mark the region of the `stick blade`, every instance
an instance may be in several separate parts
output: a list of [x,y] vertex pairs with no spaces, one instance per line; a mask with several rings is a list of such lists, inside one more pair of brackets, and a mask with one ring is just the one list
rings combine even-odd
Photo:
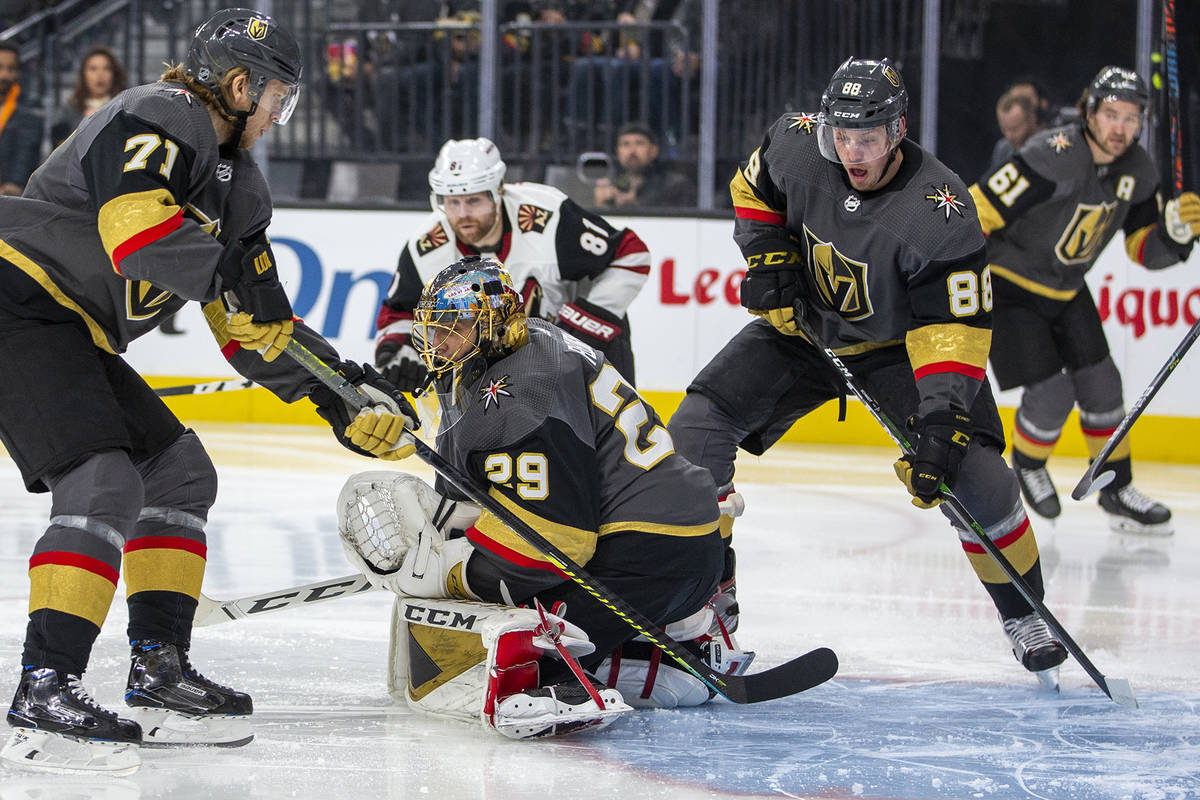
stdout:
[[725,696],[737,703],[757,703],[785,697],[810,689],[827,681],[835,675],[839,666],[837,656],[830,648],[821,647],[785,663],[759,673],[726,678]]
[[1111,470],[1105,471],[1100,473],[1093,478],[1090,478],[1090,469],[1080,480],[1072,492],[1072,499],[1079,501],[1084,499],[1088,496],[1105,487],[1115,479],[1115,472]]
[[1104,684],[1104,688],[1109,697],[1115,702],[1127,708],[1136,709],[1139,707],[1131,686],[1128,680],[1117,678],[1105,677]]
[[197,607],[193,617],[193,627],[203,627],[227,621],[234,618],[223,611],[221,603],[201,593],[198,599]]

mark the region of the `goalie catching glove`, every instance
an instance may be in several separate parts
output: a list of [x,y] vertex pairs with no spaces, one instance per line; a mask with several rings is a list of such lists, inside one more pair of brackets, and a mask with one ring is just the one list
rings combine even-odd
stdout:
[[272,251],[264,234],[245,243],[238,242],[227,246],[218,265],[218,272],[227,295],[227,303],[233,310],[228,319],[228,332],[231,338],[247,349],[261,352],[264,361],[272,362],[284,351],[294,332],[292,308],[279,280]]
[[398,460],[413,454],[416,448],[412,443],[402,441],[403,435],[420,427],[416,412],[406,398],[396,388],[389,384],[370,365],[360,365],[347,361],[336,365],[336,371],[367,397],[371,404],[356,412],[338,393],[323,385],[317,387],[308,395],[317,407],[317,413],[330,424],[340,443],[354,452],[387,460]]
[[1171,239],[1180,245],[1187,245],[1200,235],[1200,197],[1194,192],[1184,192],[1177,198],[1166,201],[1164,209],[1164,218],[1167,232]]
[[951,488],[970,443],[972,432],[970,417],[966,413],[950,410],[937,410],[920,419],[914,416],[908,420],[908,428],[918,436],[915,452],[912,456],[905,456],[895,462],[894,467],[897,476],[913,496],[912,505],[924,509],[932,508],[942,502],[940,486],[943,482]]

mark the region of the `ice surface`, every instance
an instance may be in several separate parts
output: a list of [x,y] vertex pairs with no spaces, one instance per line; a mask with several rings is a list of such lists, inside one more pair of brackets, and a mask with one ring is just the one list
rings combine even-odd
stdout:
[[[192,656],[203,673],[254,694],[257,740],[241,749],[144,750],[142,771],[124,780],[44,776],[0,768],[0,798],[179,798],[494,798],[504,800],[745,797],[1166,800],[1200,797],[1200,612],[1193,585],[1200,572],[1200,467],[1138,464],[1138,487],[1173,507],[1178,534],[1162,541],[1111,534],[1093,498],[1078,504],[1064,495],[1064,513],[1056,527],[1035,518],[1048,584],[1047,604],[1103,673],[1130,680],[1142,706],[1134,712],[1111,703],[1073,662],[1063,666],[1061,695],[1046,691],[1012,659],[990,604],[940,514],[913,509],[891,473],[892,453],[877,449],[780,447],[760,459],[742,457],[737,482],[749,505],[736,530],[743,646],[758,651],[757,671],[822,644],[838,651],[842,670],[833,682],[793,698],[752,706],[717,703],[697,709],[637,712],[601,733],[549,741],[511,742],[477,729],[420,715],[392,702],[385,689],[390,595],[378,592],[196,630]],[[226,600],[350,573],[334,531],[334,500],[346,475],[380,465],[345,453],[321,430],[206,425],[199,430],[221,472],[221,494],[209,524],[208,594]],[[46,521],[47,497],[26,495],[10,462],[0,459],[0,658],[10,666],[4,696],[15,686],[27,603],[26,560]],[[124,603],[115,602],[84,681],[101,702],[119,709],[127,664]],[[1080,459],[1050,462],[1058,486],[1071,487],[1086,467]],[[399,465],[428,476],[422,464]]]

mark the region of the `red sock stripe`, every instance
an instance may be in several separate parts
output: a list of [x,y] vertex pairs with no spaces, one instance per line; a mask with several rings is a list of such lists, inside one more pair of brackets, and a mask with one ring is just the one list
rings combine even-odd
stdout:
[[1049,439],[1043,439],[1036,436],[1023,429],[1018,423],[1014,427],[1014,433],[1024,439],[1038,446],[1051,446],[1055,444],[1059,437],[1055,436]]
[[1090,428],[1081,426],[1082,432],[1085,436],[1107,439],[1115,432],[1116,426],[1102,429]]
[[206,559],[207,549],[205,544],[194,540],[182,537],[155,536],[140,537],[127,542],[124,548],[125,553],[146,549],[172,549],[185,551]]
[[[993,540],[993,542],[998,548],[1002,550],[1017,541],[1028,531],[1030,524],[1028,517],[1025,517],[1022,522],[1017,528],[1001,537]],[[985,548],[981,544],[963,541],[962,546],[964,551],[969,553],[982,554],[986,552]]]
[[119,575],[118,571],[103,561],[81,554],[65,551],[48,551],[34,555],[30,559],[29,566],[30,570],[36,567],[47,565],[64,566],[79,568],[97,575],[109,581],[115,586]]

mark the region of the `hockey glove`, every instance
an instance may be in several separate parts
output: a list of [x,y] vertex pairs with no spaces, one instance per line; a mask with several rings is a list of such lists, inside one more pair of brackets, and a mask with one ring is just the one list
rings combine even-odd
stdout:
[[1164,217],[1166,230],[1171,239],[1181,245],[1187,245],[1200,235],[1200,196],[1193,192],[1185,192],[1177,198],[1167,201],[1164,208]]
[[788,335],[800,335],[799,329],[794,320],[794,303],[802,293],[801,273],[795,269],[776,269],[760,266],[751,268],[741,284],[740,293],[741,303],[751,314],[765,318],[779,331]]
[[403,394],[385,380],[370,366],[347,361],[337,365],[336,370],[370,399],[372,404],[355,413],[348,403],[331,389],[322,385],[313,390],[308,397],[317,405],[317,413],[330,424],[340,443],[354,452],[387,460],[399,460],[415,453],[415,445],[401,442],[402,433],[420,428],[417,414]]
[[557,326],[569,332],[595,349],[607,355],[609,349],[623,331],[621,321],[609,311],[585,299],[581,298],[573,302],[564,304],[559,310],[556,321]]
[[228,329],[229,335],[247,349],[262,351],[263,361],[272,362],[284,350],[294,331],[292,308],[279,280],[272,251],[263,235],[248,245],[235,243],[226,247],[218,266],[223,286],[234,295],[230,304],[238,313],[230,314]]
[[930,413],[924,419],[910,418],[907,425],[918,437],[914,455],[902,457],[895,462],[894,467],[897,476],[913,496],[912,504],[920,509],[932,508],[942,502],[940,486],[943,482],[951,488],[970,442],[972,430],[970,417],[964,413],[946,409]]
[[408,335],[393,334],[384,337],[377,347],[375,353],[375,365],[386,381],[401,391],[410,393],[426,384],[429,373],[417,352],[411,345]]

